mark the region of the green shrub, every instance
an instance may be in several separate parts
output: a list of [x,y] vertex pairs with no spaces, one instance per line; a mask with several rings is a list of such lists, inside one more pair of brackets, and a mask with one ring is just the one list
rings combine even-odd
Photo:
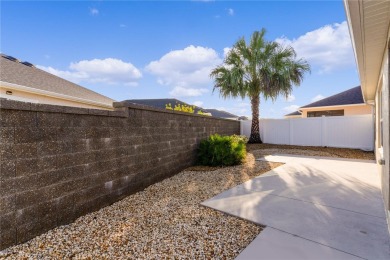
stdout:
[[246,154],[246,146],[244,138],[239,138],[239,136],[222,136],[215,134],[204,140],[200,144],[198,150],[198,164],[206,166],[228,166],[241,164],[245,158]]
[[234,141],[238,142],[241,141],[245,143],[246,144],[248,142],[249,138],[247,136],[243,135],[233,135],[230,137],[232,137]]

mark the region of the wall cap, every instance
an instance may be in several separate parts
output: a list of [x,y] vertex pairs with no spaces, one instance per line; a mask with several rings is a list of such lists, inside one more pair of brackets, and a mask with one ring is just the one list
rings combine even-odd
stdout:
[[158,108],[150,106],[138,104],[132,102],[128,100],[124,100],[126,101],[117,102],[113,102],[114,109],[115,108],[127,108],[143,110],[156,112],[165,113],[177,114],[181,115],[199,117],[206,118],[214,120],[218,120],[229,121],[229,122],[233,121],[240,122],[239,120],[220,118],[210,116],[195,114],[184,112],[170,110]]
[[122,117],[128,117],[128,113],[127,113],[126,109],[116,109],[113,111],[107,110],[93,109],[76,107],[52,105],[50,104],[36,103],[17,101],[4,98],[0,98],[0,109],[11,110],[19,110],[41,112],[61,113],[70,114],[95,115],[103,116]]

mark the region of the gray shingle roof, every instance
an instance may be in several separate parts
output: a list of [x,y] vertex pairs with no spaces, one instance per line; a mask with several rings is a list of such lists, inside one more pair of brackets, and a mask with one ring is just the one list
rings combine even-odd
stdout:
[[225,111],[214,109],[204,109],[204,111],[211,113],[213,117],[224,118],[237,118],[240,116],[235,115]]
[[284,115],[287,116],[291,116],[300,115],[302,114],[298,111],[297,111]]
[[347,105],[356,104],[360,104],[364,103],[364,102],[360,85],[356,87],[352,88],[334,95],[315,102],[309,104],[301,107],[302,108],[317,107],[328,106]]
[[[184,102],[177,99],[171,98],[167,98],[165,99],[134,99],[126,100],[123,102],[128,102],[136,104],[144,105],[156,108],[165,109],[167,104],[171,104],[172,108],[174,108],[174,106],[179,104],[181,105],[192,106],[194,105],[188,105],[190,104]],[[195,106],[195,112],[196,114],[199,110],[204,111],[204,109],[200,107]]]
[[[309,104],[301,107],[301,108],[322,107],[330,106],[347,105],[360,104],[364,104],[364,101],[360,85],[356,87],[352,88],[334,95]],[[299,115],[301,114],[298,111],[291,113],[284,116]],[[300,114],[295,114],[298,113]]]
[[102,103],[112,106],[113,100],[105,96],[78,85],[54,75],[40,69],[23,64],[18,61],[13,61],[5,58],[3,54],[0,57],[0,80],[6,82],[23,86],[56,93],[84,99]]
[[[126,100],[122,102],[127,102],[144,105],[157,108],[164,109],[166,108],[166,104],[170,103],[173,108],[176,104],[191,106],[193,106],[177,99],[171,98],[167,98],[165,99],[136,99]],[[195,113],[196,113],[200,110],[204,112],[206,112],[211,113],[213,117],[224,118],[238,118],[238,116],[232,114],[225,111],[223,111],[215,109],[206,109],[196,106],[195,107]]]

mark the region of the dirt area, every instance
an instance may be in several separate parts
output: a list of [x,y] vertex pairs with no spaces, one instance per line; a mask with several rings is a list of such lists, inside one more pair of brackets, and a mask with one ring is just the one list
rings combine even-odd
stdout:
[[112,205],[77,219],[74,223],[54,229],[23,244],[9,248],[0,253],[0,258],[11,259],[44,259],[48,258],[61,259],[65,258],[86,259],[154,259],[169,258],[234,259],[262,230],[261,226],[203,207],[200,203],[226,190],[264,173],[282,164],[258,161],[254,159],[264,155],[278,153],[286,153],[362,159],[373,159],[373,154],[356,150],[328,148],[263,145],[248,145],[248,154],[245,163],[239,166],[221,168],[209,167],[192,167],[170,178],[151,186]]
[[269,154],[276,154],[274,153],[283,154],[292,154],[312,156],[318,156],[333,157],[353,159],[370,160],[375,160],[375,154],[371,151],[365,151],[357,149],[336,148],[328,147],[297,146],[284,145],[264,144],[247,144],[247,151],[254,153],[256,157]]

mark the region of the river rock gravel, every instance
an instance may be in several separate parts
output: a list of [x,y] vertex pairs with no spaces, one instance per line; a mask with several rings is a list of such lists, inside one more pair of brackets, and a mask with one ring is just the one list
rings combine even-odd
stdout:
[[262,155],[285,152],[309,155],[318,155],[316,151],[270,147],[254,149],[254,146],[249,145],[247,158],[245,164],[238,166],[221,168],[193,167],[165,180],[150,186],[144,190],[100,210],[78,218],[74,223],[56,228],[33,239],[23,244],[12,247],[0,252],[0,258],[9,259],[158,259],[233,259],[261,232],[262,227],[244,220],[201,206],[200,203],[226,190],[277,167],[280,163],[263,162],[254,160]]
[[249,153],[245,165],[222,168],[211,168],[205,171],[186,170],[170,178],[150,186],[145,190],[129,196],[122,200],[100,210],[78,218],[74,223],[56,228],[33,239],[23,244],[6,249],[0,254],[0,258],[15,259],[62,259],[66,258],[83,259],[161,259],[165,258],[176,259],[188,258],[207,259],[213,258],[226,259],[232,259],[250,243],[261,231],[262,227],[252,223],[213,210],[200,205],[201,202],[210,198],[225,190],[235,186],[280,165],[277,163],[255,162],[253,155]]

